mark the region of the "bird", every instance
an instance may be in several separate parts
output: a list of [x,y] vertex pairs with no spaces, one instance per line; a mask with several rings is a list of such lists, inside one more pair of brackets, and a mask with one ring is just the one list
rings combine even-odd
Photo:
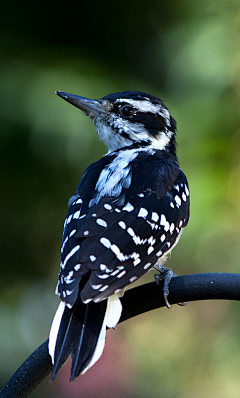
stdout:
[[53,367],[51,381],[70,356],[72,357],[70,381],[83,374],[101,357],[104,348],[107,328],[115,328],[121,316],[122,308],[120,299],[126,288],[150,270],[155,269],[160,272],[156,277],[157,282],[164,277],[164,296],[167,306],[171,307],[168,301],[170,279],[176,275],[172,270],[163,265],[168,255],[177,243],[189,220],[189,188],[187,178],[180,168],[176,152],[176,122],[163,102],[158,97],[143,92],[131,91],[117,92],[96,100],[59,91],[55,91],[57,95],[79,109],[93,121],[99,137],[107,146],[108,152],[100,159],[90,165],[83,174],[78,184],[74,195],[70,198],[63,230],[60,270],[56,291],[61,300],[53,320],[49,336],[49,353],[52,359]]

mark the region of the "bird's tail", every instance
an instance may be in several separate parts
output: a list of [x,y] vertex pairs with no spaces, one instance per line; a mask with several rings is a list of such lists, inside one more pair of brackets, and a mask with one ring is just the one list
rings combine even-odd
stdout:
[[97,303],[91,302],[84,304],[79,297],[76,303],[71,309],[67,307],[65,303],[61,302],[57,310],[54,318],[52,324],[49,337],[49,353],[52,357],[53,369],[51,377],[51,381],[54,379],[57,373],[71,354],[72,358],[72,364],[70,381],[73,381],[77,376],[86,372],[100,357],[104,349],[106,334],[106,327],[110,328],[115,327],[119,320],[121,315],[122,307],[121,303],[117,295],[113,295],[106,300]]

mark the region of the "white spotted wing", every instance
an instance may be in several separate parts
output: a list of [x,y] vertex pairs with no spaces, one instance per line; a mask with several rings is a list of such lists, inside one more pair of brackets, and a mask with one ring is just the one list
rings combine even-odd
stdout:
[[78,196],[71,202],[65,224],[63,238],[61,267],[57,292],[68,305],[72,306],[76,300],[81,279],[85,276],[86,282],[80,294],[85,304],[91,300],[99,301],[119,291],[136,280],[153,267],[157,261],[161,262],[161,258],[174,246],[182,230],[187,225],[189,214],[189,191],[185,175],[180,171],[179,175],[171,189],[160,200],[155,192],[148,190],[133,195],[127,202],[120,206],[115,198],[104,197],[94,206],[87,210],[82,210],[82,199]]

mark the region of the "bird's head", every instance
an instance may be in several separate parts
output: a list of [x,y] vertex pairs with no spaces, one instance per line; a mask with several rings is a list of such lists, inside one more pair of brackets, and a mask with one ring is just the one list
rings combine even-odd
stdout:
[[170,114],[167,108],[160,99],[152,95],[141,92],[127,91],[110,94],[98,100],[94,100],[71,94],[58,91],[55,93],[62,98],[80,109],[93,120],[100,139],[107,145],[109,152],[128,146],[140,146],[150,147],[156,149],[169,151],[175,155],[176,149],[175,135],[176,127],[176,123]]

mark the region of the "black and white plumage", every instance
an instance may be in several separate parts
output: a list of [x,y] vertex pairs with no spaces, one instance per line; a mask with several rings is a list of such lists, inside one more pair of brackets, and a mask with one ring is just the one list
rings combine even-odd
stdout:
[[83,373],[98,360],[103,351],[107,327],[114,327],[120,319],[122,309],[119,297],[126,287],[138,279],[157,264],[162,264],[167,255],[177,243],[182,231],[189,219],[189,190],[186,177],[179,167],[176,155],[176,144],[175,140],[176,124],[165,105],[156,97],[145,93],[135,92],[121,92],[109,95],[99,100],[93,100],[57,91],[59,96],[79,108],[94,121],[99,137],[106,143],[109,151],[103,158],[89,166],[79,182],[75,194],[70,200],[63,233],[59,279],[56,291],[61,301],[52,324],[49,340],[49,350],[54,364],[52,380],[70,354],[72,357],[71,380]]

